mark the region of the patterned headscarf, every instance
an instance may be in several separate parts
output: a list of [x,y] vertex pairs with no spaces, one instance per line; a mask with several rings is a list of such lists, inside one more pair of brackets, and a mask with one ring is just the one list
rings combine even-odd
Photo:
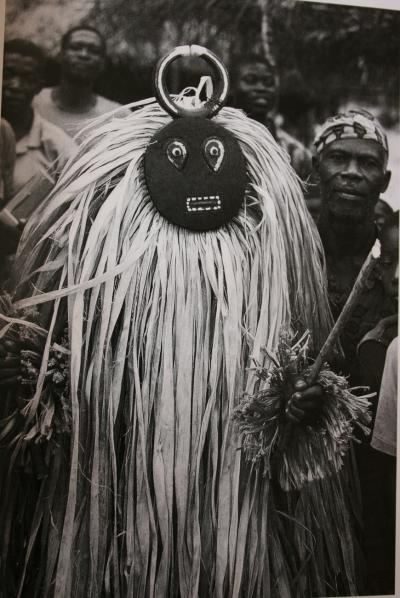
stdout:
[[386,135],[380,123],[373,115],[366,111],[362,110],[358,111],[354,110],[350,110],[345,113],[340,113],[332,117],[328,118],[322,126],[314,141],[317,154],[321,153],[328,145],[337,140],[342,139],[361,139],[374,140],[382,146],[386,153],[388,153],[388,144]]

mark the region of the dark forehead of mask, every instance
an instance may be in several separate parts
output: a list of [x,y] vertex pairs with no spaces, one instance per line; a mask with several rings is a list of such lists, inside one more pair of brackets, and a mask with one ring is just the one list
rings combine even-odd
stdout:
[[188,117],[176,119],[156,133],[150,142],[145,155],[145,176],[150,196],[156,208],[169,221],[179,226],[193,230],[203,231],[215,229],[226,224],[238,213],[244,198],[246,179],[245,161],[240,146],[231,133],[221,126],[207,119]]

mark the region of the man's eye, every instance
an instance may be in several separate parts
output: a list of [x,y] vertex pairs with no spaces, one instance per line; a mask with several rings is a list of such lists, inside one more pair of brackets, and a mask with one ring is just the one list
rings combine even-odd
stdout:
[[274,77],[270,76],[270,77],[263,78],[262,82],[263,82],[264,85],[269,87],[274,85],[275,81]]
[[365,158],[360,161],[360,164],[362,168],[379,168],[379,166],[380,166],[376,160],[369,158]]
[[253,75],[247,75],[244,77],[244,81],[249,84],[254,84],[256,81],[256,77]]
[[341,162],[345,160],[345,156],[343,154],[339,153],[331,153],[329,156],[330,159],[337,162]]
[[87,53],[88,52],[94,54],[100,54],[101,52],[100,48],[99,48],[96,46],[86,46]]

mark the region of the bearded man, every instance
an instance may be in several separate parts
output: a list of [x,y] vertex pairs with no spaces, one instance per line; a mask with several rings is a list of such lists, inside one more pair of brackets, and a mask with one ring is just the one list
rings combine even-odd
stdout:
[[[334,317],[338,317],[351,290],[362,264],[375,242],[378,233],[375,223],[375,208],[380,196],[388,186],[391,174],[387,168],[388,158],[388,146],[386,136],[379,122],[367,111],[350,111],[330,118],[323,124],[315,142],[316,154],[314,160],[315,171],[320,183],[321,205],[318,227],[324,248],[327,265],[329,299]],[[345,372],[351,375],[353,384],[361,384],[356,355],[357,345],[365,334],[375,326],[381,318],[395,314],[398,310],[391,299],[387,296],[378,274],[371,278],[370,284],[361,297],[341,337],[342,344],[346,359]]]
[[[389,184],[391,173],[387,168],[388,160],[388,145],[385,133],[378,120],[365,110],[353,110],[330,117],[323,125],[315,141],[316,154],[314,162],[321,189],[321,209],[318,226],[325,252],[327,266],[329,299],[334,317],[338,317],[345,303],[363,263],[379,235],[375,222],[375,209],[380,197]],[[341,368],[349,376],[352,385],[370,385],[372,391],[379,391],[377,369],[382,374],[385,349],[397,333],[397,293],[388,292],[385,283],[385,246],[388,242],[385,238],[381,262],[373,271],[341,335],[341,341],[345,358]],[[393,547],[394,529],[394,517],[388,516],[388,509],[382,498],[382,488],[386,486],[387,468],[384,458],[371,448],[365,437],[355,448],[361,488],[365,531],[362,543],[367,565],[366,583],[363,589],[364,594],[387,594],[393,590],[394,551]],[[373,356],[374,368],[366,359],[367,346],[365,339],[380,327],[380,348]],[[398,234],[395,245],[391,252],[398,253]],[[358,355],[357,345],[364,339]]]

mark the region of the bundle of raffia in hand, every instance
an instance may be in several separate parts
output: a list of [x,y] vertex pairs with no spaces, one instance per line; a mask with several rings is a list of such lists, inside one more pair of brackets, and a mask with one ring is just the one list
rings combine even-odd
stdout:
[[301,489],[305,484],[339,473],[343,466],[345,456],[350,447],[351,441],[355,439],[355,428],[360,428],[363,433],[368,434],[371,418],[369,412],[369,400],[374,394],[358,394],[366,388],[350,388],[346,377],[337,374],[325,363],[315,382],[324,389],[324,395],[321,399],[321,404],[311,421],[296,425],[287,418],[287,403],[293,390],[292,381],[294,376],[300,376],[307,380],[311,374],[312,361],[309,355],[310,336],[307,332],[297,341],[290,335],[282,333],[276,355],[269,356],[273,363],[272,367],[265,368],[259,365],[254,369],[260,380],[260,388],[252,395],[245,395],[235,410],[234,419],[237,423],[242,435],[243,448],[247,459],[258,467],[262,467],[263,475],[276,475],[283,490]]

